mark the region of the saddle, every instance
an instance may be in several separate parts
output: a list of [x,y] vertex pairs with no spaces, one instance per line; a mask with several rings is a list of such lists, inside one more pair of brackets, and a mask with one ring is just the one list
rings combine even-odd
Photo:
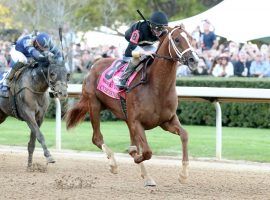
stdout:
[[[143,60],[138,63],[135,71],[129,78],[127,82],[128,87],[129,86],[127,90],[119,90],[119,88],[114,84],[115,80],[120,79],[120,78],[124,72],[128,64],[128,63],[124,61],[119,59],[114,61],[106,70],[102,73],[98,82],[97,89],[107,95],[111,97],[119,100],[121,95],[124,99],[125,98],[125,94],[126,92],[130,92],[131,90],[139,85],[146,83],[147,79],[146,74],[146,68],[149,64],[149,60],[150,62],[152,60],[148,58],[144,60]],[[141,77],[140,81],[137,83],[130,86],[132,81],[134,80],[138,73],[138,72],[142,70]]]
[[[101,75],[101,76],[98,82],[97,90],[101,91],[102,92],[108,96],[112,98],[120,100],[122,110],[126,118],[127,118],[126,102],[126,94],[136,87],[147,82],[146,68],[150,65],[153,60],[150,57],[143,60],[138,63],[135,71],[129,78],[127,82],[128,89],[126,90],[119,90],[119,88],[115,85],[114,80],[115,79],[119,79],[124,72],[128,64],[128,63],[124,61],[119,59],[114,61]],[[141,77],[140,81],[130,86],[132,81],[134,80],[138,73],[138,72],[142,70]]]
[[[18,79],[21,75],[23,71],[27,68],[33,64],[26,64],[21,68],[16,71],[14,76],[12,80],[10,81],[9,86],[2,84],[2,86],[0,90],[0,96],[5,98],[9,98],[10,106],[11,104],[12,111],[15,117],[21,120],[23,120],[19,114],[17,107],[16,95],[17,93],[20,89],[20,85],[16,84],[16,83]],[[5,79],[7,79],[9,75],[9,73],[8,72],[4,78]],[[4,82],[3,80],[2,83]]]
[[28,65],[24,65],[22,68],[18,69],[19,70],[15,72],[15,74],[13,78],[10,82],[10,91],[12,95],[16,95],[15,94],[17,90],[16,91],[17,87],[16,89],[16,83],[19,78],[24,70],[28,67]]

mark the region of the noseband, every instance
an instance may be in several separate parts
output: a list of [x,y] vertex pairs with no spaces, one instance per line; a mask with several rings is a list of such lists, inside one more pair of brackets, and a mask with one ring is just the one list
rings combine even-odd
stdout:
[[172,46],[174,51],[175,51],[176,55],[180,58],[178,59],[182,59],[183,55],[187,52],[189,51],[193,51],[193,49],[189,42],[187,36],[186,37],[186,33],[183,32],[179,34],[186,40],[186,41],[189,46],[190,47],[181,52],[180,51],[176,46],[173,39],[172,38],[172,33],[176,30],[180,28],[179,27],[175,28],[170,32],[169,32],[168,36],[170,44],[169,42],[169,53],[172,58],[171,49],[170,47]]

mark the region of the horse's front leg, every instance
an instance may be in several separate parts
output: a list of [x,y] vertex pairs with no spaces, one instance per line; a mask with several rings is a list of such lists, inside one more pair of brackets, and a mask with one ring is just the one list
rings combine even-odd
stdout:
[[30,168],[32,166],[33,154],[35,148],[36,136],[31,130],[30,137],[30,139],[28,143],[28,168]]
[[180,175],[179,180],[181,183],[185,183],[187,181],[188,175],[188,167],[189,163],[188,154],[188,146],[187,148],[188,142],[188,134],[186,130],[182,127],[176,114],[175,114],[171,120],[159,126],[161,127],[161,128],[174,134],[180,135],[182,144],[182,171],[180,171]]
[[[30,135],[30,139],[28,143],[28,167],[29,169],[32,165],[33,157],[33,153],[35,149],[36,138],[36,134],[35,133],[31,131]],[[39,128],[40,128],[43,121],[43,119],[38,121],[37,121]]]
[[[40,143],[42,147],[44,152],[44,156],[46,157],[47,163],[55,163],[55,161],[53,157],[51,155],[48,149],[47,148],[44,137],[40,130],[39,126],[36,121],[34,117],[30,117],[26,118],[27,123],[29,127],[31,130],[31,134],[33,133],[37,139],[39,143]],[[32,142],[31,144],[33,144]],[[34,150],[33,148],[32,150]],[[31,142],[31,139],[30,140]],[[29,165],[29,162],[28,163]]]
[[[142,125],[138,122],[134,122],[129,124],[128,125],[130,131],[130,135],[131,145],[129,153],[134,159],[134,162],[138,164],[144,161],[144,160],[148,160],[151,159],[152,155],[152,152],[149,146],[145,135],[145,131]],[[139,154],[138,149],[140,146],[143,154]]]
[[[129,154],[134,158],[134,162],[138,164],[140,168],[141,173],[141,177],[145,180],[145,186],[156,186],[156,184],[154,180],[148,173],[143,162],[143,160],[150,159],[152,154],[152,153],[148,145],[145,134],[144,129],[141,125],[134,126],[130,125],[129,127],[130,131],[131,145],[129,150]],[[143,152],[141,156],[139,151],[140,147],[141,145]],[[146,156],[146,157],[143,156],[147,155]],[[141,135],[142,133],[142,137]]]

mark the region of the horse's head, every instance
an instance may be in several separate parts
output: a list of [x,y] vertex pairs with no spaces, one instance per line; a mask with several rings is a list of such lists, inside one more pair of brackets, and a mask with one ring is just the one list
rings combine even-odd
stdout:
[[177,26],[173,28],[168,28],[169,33],[167,38],[169,41],[168,40],[169,46],[168,44],[169,52],[170,56],[174,58],[178,58],[179,60],[185,64],[193,71],[197,68],[197,63],[198,65],[199,58],[197,54],[191,45],[192,36],[181,26]]
[[70,75],[66,70],[64,62],[60,62],[50,61],[49,65],[48,66],[47,78],[47,82],[49,86],[54,97],[67,97],[67,83],[69,80]]

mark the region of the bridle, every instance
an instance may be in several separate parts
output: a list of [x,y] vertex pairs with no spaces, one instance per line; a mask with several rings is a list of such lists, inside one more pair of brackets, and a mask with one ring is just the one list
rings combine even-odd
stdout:
[[50,71],[51,65],[49,64],[47,72],[47,76],[46,76],[44,71],[43,68],[44,67],[41,67],[41,71],[44,79],[48,86],[51,90],[50,94],[51,92],[54,96],[55,95],[59,92],[55,91],[56,84],[53,85],[51,81],[50,80]]
[[52,89],[56,86],[53,86],[49,80],[50,79],[49,75],[50,69],[50,64],[49,64],[47,72],[47,76],[46,76],[44,71],[43,68],[44,67],[41,67],[41,71],[44,79],[45,79],[45,81],[50,88]]
[[189,42],[187,36],[186,37],[186,33],[183,32],[179,34],[181,34],[181,35],[186,41],[189,46],[190,47],[181,52],[180,51],[176,46],[173,39],[172,38],[172,33],[176,30],[180,28],[178,27],[174,28],[171,32],[168,33],[169,43],[170,41],[169,46],[169,53],[172,58],[171,49],[171,47],[172,45],[173,49],[178,57],[180,58],[178,59],[182,59],[183,55],[187,52],[189,51],[193,51],[193,49]]
[[67,84],[63,83],[60,82],[60,83],[55,82],[55,84],[52,84],[52,81],[49,80],[51,80],[50,76],[50,72],[51,66],[49,63],[47,74],[47,76],[46,76],[44,71],[42,67],[41,70],[41,71],[43,75],[43,77],[45,80],[48,86],[51,90],[50,94],[51,92],[54,96],[58,94],[60,92],[56,91],[56,86],[60,85],[64,85],[67,86]]
[[[191,46],[185,33],[184,32],[180,33],[181,35],[186,41],[189,46],[190,47],[181,52],[177,47],[172,37],[173,32],[180,28],[181,27],[177,27],[172,30],[172,31],[168,33],[169,45],[168,47],[169,53],[170,56],[166,56],[157,54],[153,54],[155,57],[160,58],[161,58],[173,61],[177,61],[185,63],[186,61],[187,60],[183,57],[185,53],[187,53],[189,51],[194,51],[193,47]],[[177,56],[178,57],[173,57],[171,50],[171,46],[175,52]]]

